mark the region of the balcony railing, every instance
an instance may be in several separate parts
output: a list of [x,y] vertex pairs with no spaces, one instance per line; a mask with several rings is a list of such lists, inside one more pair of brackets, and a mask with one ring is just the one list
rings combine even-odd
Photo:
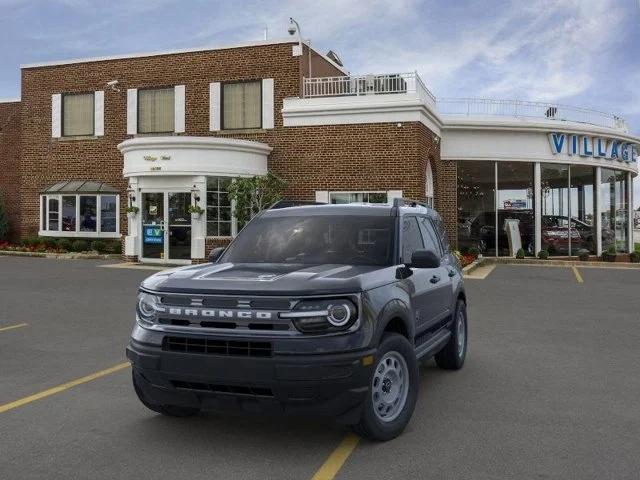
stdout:
[[438,113],[449,115],[480,116],[504,116],[547,119],[551,120],[576,122],[620,130],[628,133],[628,126],[625,120],[615,115],[591,109],[571,106],[555,103],[533,102],[527,101],[466,98],[438,98],[437,103]]
[[435,105],[435,97],[428,89],[417,74],[418,73],[404,73],[373,75],[303,78],[303,97],[307,98],[320,97],[353,96],[399,94],[413,93],[427,103]]

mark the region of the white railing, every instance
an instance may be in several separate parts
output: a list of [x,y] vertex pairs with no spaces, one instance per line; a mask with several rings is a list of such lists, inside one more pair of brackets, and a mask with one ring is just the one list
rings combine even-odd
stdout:
[[479,99],[474,98],[438,98],[437,103],[438,113],[449,115],[463,115],[468,116],[487,115],[535,118],[583,123],[620,130],[628,133],[628,126],[625,120],[615,115],[595,110],[553,103],[512,100]]
[[435,97],[424,84],[416,72],[410,73],[398,73],[392,74],[326,77],[303,78],[303,98],[346,96],[400,94],[414,93],[425,102],[435,105]]

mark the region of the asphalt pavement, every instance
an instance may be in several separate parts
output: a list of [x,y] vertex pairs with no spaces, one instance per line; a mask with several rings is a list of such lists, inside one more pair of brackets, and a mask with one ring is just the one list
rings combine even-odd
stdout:
[[[572,269],[560,267],[529,267],[498,265],[485,279],[467,279],[470,330],[467,363],[460,372],[440,372],[431,360],[422,366],[420,395],[414,416],[405,433],[394,441],[378,444],[361,440],[337,467],[336,479],[513,479],[640,479],[640,294],[640,270],[579,268],[579,278]],[[166,418],[148,411],[136,400],[123,352],[132,326],[137,284],[151,271],[100,267],[102,261],[0,257],[0,479],[39,479],[312,479],[348,433],[348,429],[319,420],[206,414],[186,419]]]

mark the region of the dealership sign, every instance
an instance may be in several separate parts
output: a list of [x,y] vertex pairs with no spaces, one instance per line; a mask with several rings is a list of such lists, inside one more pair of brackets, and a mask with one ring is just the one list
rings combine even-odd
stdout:
[[633,143],[626,142],[613,138],[595,137],[584,135],[568,134],[555,132],[548,134],[549,141],[553,155],[564,153],[565,154],[586,157],[602,158],[610,160],[616,160],[631,163],[637,161],[638,153],[638,145]]

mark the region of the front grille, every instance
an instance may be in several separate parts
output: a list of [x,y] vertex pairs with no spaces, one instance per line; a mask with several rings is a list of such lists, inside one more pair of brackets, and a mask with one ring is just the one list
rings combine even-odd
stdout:
[[271,342],[242,341],[234,340],[222,340],[201,338],[183,337],[168,336],[163,339],[163,350],[168,351],[188,353],[230,356],[257,357],[272,357],[272,346]]
[[213,384],[203,383],[172,380],[171,382],[174,387],[178,389],[199,391],[217,393],[223,393],[228,394],[267,397],[274,397],[273,393],[271,389],[266,387]]

